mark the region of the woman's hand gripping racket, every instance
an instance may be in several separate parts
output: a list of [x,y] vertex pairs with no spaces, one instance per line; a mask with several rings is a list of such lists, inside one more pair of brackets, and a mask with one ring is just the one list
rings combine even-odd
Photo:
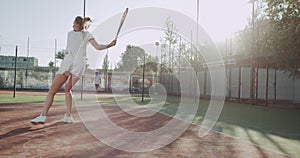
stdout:
[[127,8],[126,8],[122,16],[119,27],[118,28],[115,38],[115,41],[117,39],[119,34],[124,22],[127,15],[129,9]]

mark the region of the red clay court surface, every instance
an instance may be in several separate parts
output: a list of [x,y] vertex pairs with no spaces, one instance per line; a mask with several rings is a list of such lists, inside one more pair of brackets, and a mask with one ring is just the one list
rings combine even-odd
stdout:
[[[65,105],[54,105],[49,112],[47,123],[36,125],[29,123],[30,119],[34,118],[41,110],[43,105],[39,104],[6,104],[0,103],[0,122],[1,126],[0,135],[0,157],[98,157],[103,158],[112,157],[123,158],[140,157],[145,158],[162,157],[175,158],[173,157],[209,158],[213,157],[220,158],[226,157],[231,158],[239,158],[243,157],[248,158],[274,158],[289,157],[286,155],[276,152],[230,137],[212,131],[204,137],[198,137],[199,126],[194,125],[190,125],[188,129],[178,139],[166,146],[159,149],[146,152],[125,152],[106,145],[101,142],[92,135],[81,121],[75,108],[73,108],[73,116],[76,121],[72,124],[57,123],[61,119],[65,111]],[[119,126],[128,130],[135,131],[149,131],[162,126],[171,119],[169,116],[159,113],[153,116],[145,118],[135,117],[124,112],[116,106],[103,106],[103,108],[111,120]]]

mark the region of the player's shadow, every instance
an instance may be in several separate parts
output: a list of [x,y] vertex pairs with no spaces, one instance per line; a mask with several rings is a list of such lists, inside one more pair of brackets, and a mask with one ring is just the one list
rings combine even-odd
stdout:
[[4,134],[0,135],[0,140],[6,138],[16,136],[18,135],[27,133],[36,131],[51,127],[54,126],[67,124],[65,123],[59,122],[55,122],[55,123],[41,127],[42,128],[38,128],[32,129],[32,127],[27,127],[17,128],[10,131]]

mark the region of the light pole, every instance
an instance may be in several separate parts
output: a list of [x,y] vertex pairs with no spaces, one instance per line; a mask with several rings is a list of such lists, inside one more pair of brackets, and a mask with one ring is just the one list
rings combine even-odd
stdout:
[[25,86],[27,89],[27,85],[28,73],[28,67],[29,53],[29,38],[28,36],[27,45],[27,51],[26,64],[25,78]]
[[14,69],[14,87],[13,98],[15,98],[16,86],[16,78],[17,74],[16,76],[17,70],[17,61],[18,57],[17,59],[18,55],[18,46],[16,46],[15,53]]
[[55,77],[56,71],[56,66],[57,60],[56,62],[57,56],[56,58],[57,50],[57,40],[55,39],[54,45],[55,43],[54,56],[54,70],[52,70],[53,72],[52,81],[52,83]]
[[145,73],[145,51],[144,53],[143,62],[143,66],[142,79],[142,102],[144,102],[144,87]]
[[85,17],[86,4],[86,0],[83,0],[83,4],[84,2],[83,7],[83,17]]
[[162,71],[163,73],[163,52],[166,48],[166,44],[161,44],[160,55],[160,83],[163,84]]
[[[157,85],[158,81],[157,83],[158,79],[158,73],[157,75],[158,71],[158,64],[156,64],[156,70],[155,83],[155,90],[154,94],[158,94],[157,91]],[[158,60],[158,52],[159,42],[155,42],[156,50],[156,57]],[[159,63],[158,61],[157,63]]]
[[256,85],[254,84],[258,83],[255,81],[257,80],[256,75],[256,68],[255,45],[254,39],[255,33],[254,35],[255,26],[254,21],[255,23],[255,2],[258,0],[250,0],[249,3],[252,3],[252,46],[251,63],[251,75],[250,90],[251,104],[255,104],[256,102],[254,97],[256,96],[256,87],[255,89]]
[[[81,80],[82,80],[81,87],[81,101],[83,98],[83,89],[84,79],[84,75],[82,75]],[[83,19],[85,16],[86,2],[86,1],[87,0],[83,0]]]

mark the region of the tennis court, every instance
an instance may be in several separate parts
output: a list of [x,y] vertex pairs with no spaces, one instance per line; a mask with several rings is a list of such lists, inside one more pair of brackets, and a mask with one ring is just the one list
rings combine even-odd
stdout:
[[[36,116],[44,105],[40,102],[46,94],[43,92],[17,92],[17,96],[14,100],[24,100],[21,102],[9,103],[11,92],[5,91],[1,91],[0,114],[1,112],[0,155],[4,157],[12,156],[13,157],[108,157],[259,157],[296,157],[300,155],[296,151],[299,146],[299,139],[295,138],[288,138],[291,142],[298,143],[298,147],[290,145],[291,150],[285,148],[290,144],[281,144],[277,142],[272,143],[284,151],[272,149],[263,145],[254,145],[255,138],[251,141],[214,131],[210,131],[205,137],[198,137],[199,126],[195,124],[190,125],[186,131],[177,139],[168,145],[158,149],[146,152],[127,152],[113,148],[102,143],[92,135],[81,121],[75,108],[73,110],[73,116],[76,121],[72,124],[65,124],[56,122],[63,116],[65,109],[63,102],[63,94],[59,94],[55,99],[55,103],[49,114],[48,122],[44,124],[34,125],[30,124],[29,120]],[[103,94],[99,96],[100,104],[102,98],[103,107],[104,111],[115,124],[128,130],[139,132],[154,130],[161,127],[171,119],[170,114],[157,113],[153,116],[145,118],[140,118],[127,114],[112,102],[110,103],[111,94]],[[235,123],[226,122],[228,125],[228,129],[224,128],[222,132],[230,129],[230,125]],[[272,139],[271,133],[265,133],[264,137],[270,137],[267,139]],[[217,122],[216,129],[223,127]],[[249,138],[252,133],[253,129],[249,130]],[[163,136],[157,140],[164,140]],[[25,100],[26,97],[33,101]],[[243,129],[243,125],[234,125],[242,127]],[[113,133],[110,137],[114,137]],[[122,137],[119,139],[127,139]]]

